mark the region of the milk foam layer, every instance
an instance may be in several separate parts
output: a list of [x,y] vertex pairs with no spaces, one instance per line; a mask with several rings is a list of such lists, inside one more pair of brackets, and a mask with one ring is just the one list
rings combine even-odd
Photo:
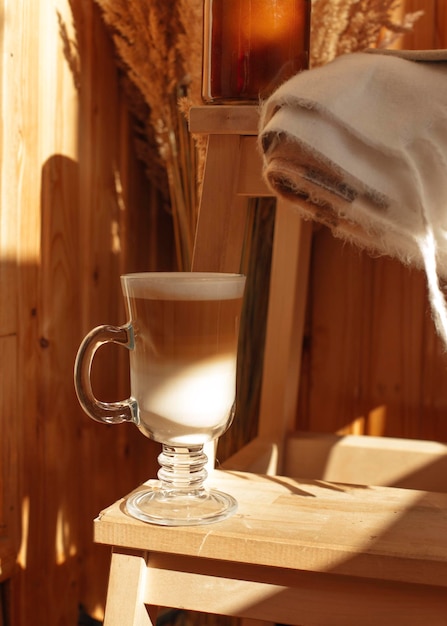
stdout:
[[245,276],[237,274],[230,274],[199,272],[156,272],[154,273],[128,274],[122,277],[123,292],[129,297],[136,298],[173,300],[222,300],[233,299],[242,297],[245,283]]

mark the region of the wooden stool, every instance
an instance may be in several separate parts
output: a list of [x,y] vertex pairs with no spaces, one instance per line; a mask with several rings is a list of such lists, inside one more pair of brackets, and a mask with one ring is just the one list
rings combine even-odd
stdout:
[[[291,438],[296,411],[311,230],[283,200],[277,203],[262,394],[258,437],[230,460],[228,466],[257,472],[212,471],[210,484],[237,497],[239,511],[230,519],[211,525],[188,527],[151,526],[125,515],[122,500],[105,510],[95,522],[95,541],[112,546],[113,552],[104,626],[147,626],[154,623],[159,606],[289,624],[339,626],[447,624],[447,532],[447,495],[418,490],[350,485],[328,482],[326,472],[346,476],[346,468],[352,468],[352,479],[362,482],[360,468],[369,481],[378,477],[377,462],[382,467],[381,481],[395,480],[401,470],[411,476],[405,486],[421,488],[418,479],[421,467],[447,463],[447,450],[416,445],[417,456],[409,445],[390,441],[388,455],[376,454],[365,463],[364,446],[350,439],[324,442],[319,438]],[[258,115],[256,107],[200,107],[191,109],[190,131],[209,135],[193,270],[239,272],[247,215],[247,198],[270,194],[261,177],[261,162],[256,146]],[[278,466],[289,472],[306,470],[292,459],[303,460],[303,449],[314,462],[311,472],[319,472],[320,480],[276,477]],[[429,483],[439,488],[436,471]]]
[[95,541],[113,546],[113,552],[104,626],[147,626],[155,623],[158,607],[168,607],[298,625],[353,626],[396,626],[445,625],[447,621],[447,495],[383,487],[350,486],[325,482],[215,471],[210,481],[212,485],[235,496],[240,504],[237,513],[227,520],[209,525],[190,527],[171,527],[151,526],[123,514],[121,500],[102,512],[94,524]]
[[[296,210],[284,200],[277,199],[268,314],[258,432],[258,436],[238,460],[245,468],[256,467],[257,471],[275,474],[281,470],[285,436],[294,429],[296,414],[300,374],[302,337],[303,333],[311,239],[311,223],[302,221]],[[235,272],[240,271],[247,217],[248,198],[273,196],[262,178],[262,162],[257,146],[259,111],[256,106],[204,106],[192,108],[190,112],[190,131],[207,136],[207,149],[200,207],[193,261],[193,270]]]

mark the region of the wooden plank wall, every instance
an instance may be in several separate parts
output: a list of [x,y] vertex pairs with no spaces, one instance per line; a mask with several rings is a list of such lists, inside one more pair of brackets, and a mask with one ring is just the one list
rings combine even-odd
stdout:
[[[447,358],[434,332],[427,302],[425,276],[387,258],[373,258],[333,238],[327,229],[316,227],[314,236],[309,311],[305,347],[298,422],[298,428],[321,432],[356,433],[442,440],[447,442]],[[401,47],[412,49],[447,48],[447,0],[405,0],[405,11],[423,10],[424,14],[415,25],[413,33],[405,37]]]
[[[9,576],[17,554],[14,574],[6,590],[11,625],[77,624],[79,602],[91,614],[101,618],[108,574],[109,550],[92,544],[92,520],[100,510],[155,472],[156,448],[131,425],[108,427],[92,422],[79,407],[73,388],[73,366],[77,348],[85,333],[99,323],[125,323],[119,280],[120,272],[169,268],[172,257],[170,220],[159,213],[157,195],[134,156],[129,116],[119,83],[112,47],[94,1],[56,0],[1,2],[2,96],[0,134],[1,161],[0,248],[0,490],[0,582]],[[100,356],[95,367],[95,388],[98,396],[108,401],[127,395],[126,356],[111,349]]]

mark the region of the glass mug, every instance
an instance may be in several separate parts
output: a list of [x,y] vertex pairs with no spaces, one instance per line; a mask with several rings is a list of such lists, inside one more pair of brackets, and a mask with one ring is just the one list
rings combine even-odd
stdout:
[[[163,450],[159,457],[161,468],[158,473],[159,482],[134,493],[126,502],[127,511],[133,516],[148,522],[169,525],[206,523],[224,518],[236,509],[236,503],[230,495],[204,488],[206,458],[202,446],[223,434],[230,425],[234,412],[238,340],[245,280],[244,276],[236,274],[183,272],[156,272],[124,275],[121,282],[129,322],[122,326],[103,325],[92,330],[81,343],[75,362],[75,389],[82,408],[92,419],[112,425],[126,421],[134,423],[145,436],[162,444]],[[116,402],[103,402],[94,397],[90,377],[92,362],[97,349],[109,341],[129,348],[131,394],[128,399]]]

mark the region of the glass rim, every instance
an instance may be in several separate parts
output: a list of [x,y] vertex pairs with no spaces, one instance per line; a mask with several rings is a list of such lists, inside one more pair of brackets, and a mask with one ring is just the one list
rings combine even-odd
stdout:
[[167,279],[172,280],[190,280],[192,279],[200,281],[233,280],[239,280],[246,279],[246,275],[241,273],[217,272],[212,272],[178,271],[156,271],[152,272],[139,272],[123,274],[119,277],[124,281],[131,280],[139,280],[158,279],[163,280]]
[[148,299],[158,299],[177,300],[181,299],[194,300],[209,300],[237,298],[242,297],[246,284],[246,277],[241,274],[236,274],[213,272],[145,272],[123,275],[121,277],[121,284],[123,292],[126,297],[136,297]]

